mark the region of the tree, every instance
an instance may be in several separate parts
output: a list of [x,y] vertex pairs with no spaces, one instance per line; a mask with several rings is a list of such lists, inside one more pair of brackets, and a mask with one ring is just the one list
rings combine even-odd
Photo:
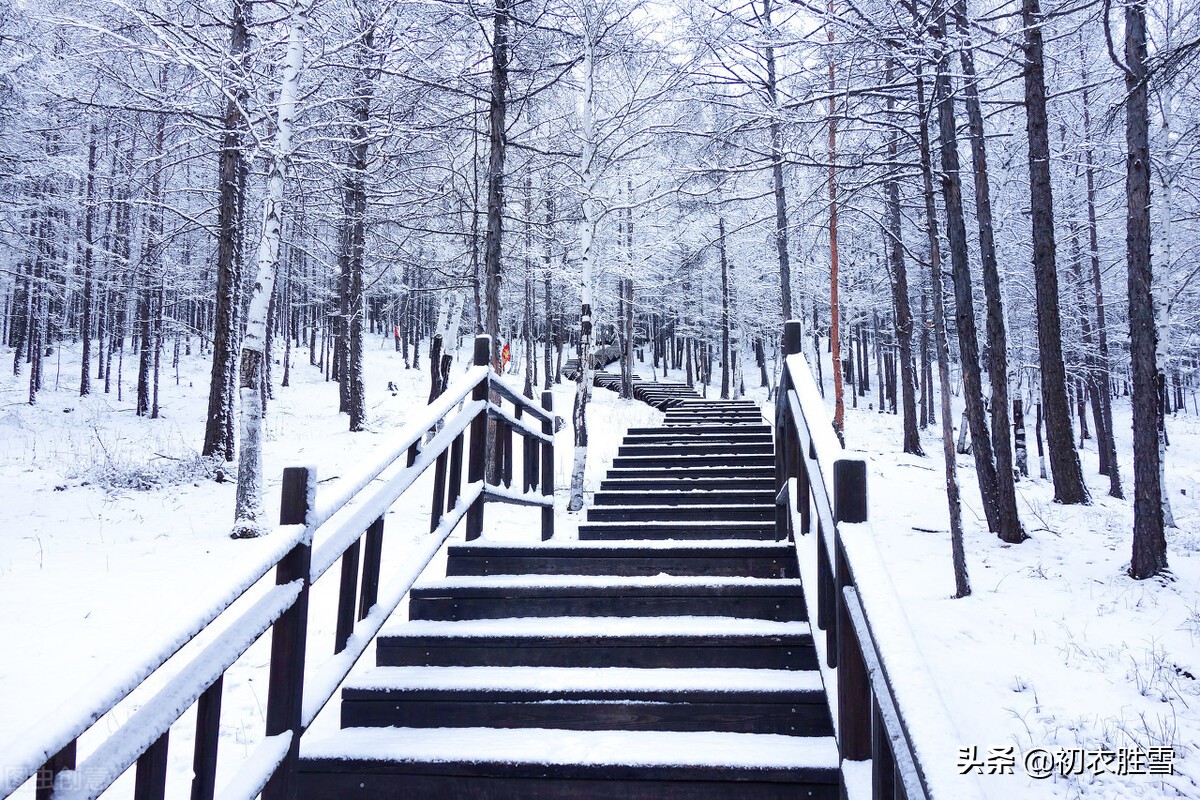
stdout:
[[1036,292],[1038,343],[1043,408],[1047,430],[1047,440],[1056,501],[1064,504],[1087,503],[1089,498],[1075,448],[1066,390],[1065,366],[1063,360],[1055,245],[1053,199],[1052,194],[1041,10],[1039,0],[1022,0],[1025,104],[1032,222],[1034,283]]
[[1123,64],[1114,57],[1124,73],[1126,88],[1126,168],[1127,230],[1126,237],[1128,305],[1133,393],[1131,403],[1133,413],[1134,485],[1134,520],[1130,577],[1141,580],[1157,575],[1168,569],[1159,466],[1159,425],[1161,378],[1157,366],[1157,336],[1153,291],[1150,226],[1150,171],[1147,50],[1144,0],[1131,0],[1125,8],[1125,60]]
[[240,360],[240,422],[239,463],[233,538],[257,537],[265,532],[266,512],[263,505],[262,426],[262,379],[267,317],[278,266],[285,190],[285,174],[293,147],[292,141],[301,73],[304,62],[304,39],[312,0],[292,0],[289,12],[288,41],[279,92],[276,135],[271,160],[263,218],[263,230],[258,250],[256,279],[252,290]]

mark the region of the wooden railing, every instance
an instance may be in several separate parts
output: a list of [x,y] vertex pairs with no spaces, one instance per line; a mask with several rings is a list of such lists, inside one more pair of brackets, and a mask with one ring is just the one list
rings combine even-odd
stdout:
[[839,751],[844,762],[862,762],[870,772],[871,800],[972,800],[983,797],[972,777],[960,775],[954,767],[959,742],[912,635],[876,546],[868,516],[866,460],[845,450],[837,438],[801,348],[801,323],[787,322],[783,339],[785,363],[776,397],[775,432],[776,437],[777,537],[796,543],[807,607],[815,614],[816,628],[823,629],[826,688],[835,698],[834,707]]
[[[387,458],[340,484],[332,495],[318,497],[316,468],[296,467],[284,470],[279,529],[271,535],[276,545],[267,557],[242,568],[227,591],[208,611],[164,635],[161,650],[131,674],[97,687],[59,708],[25,738],[21,752],[5,752],[0,799],[34,780],[37,799],[95,798],[133,765],[135,800],[165,797],[170,728],[193,705],[197,706],[191,800],[208,800],[215,796],[220,716],[225,671],[268,630],[272,631],[265,737],[222,790],[221,797],[285,800],[294,796],[299,740],[427,565],[464,517],[469,541],[482,535],[485,502],[495,501],[540,507],[542,539],[553,537],[553,412],[550,392],[543,392],[540,407],[503,385],[489,367],[490,339],[482,335],[475,340],[473,367],[400,433]],[[381,566],[385,514],[431,465],[434,469],[429,535],[381,589]],[[341,562],[333,656],[318,665],[306,664],[310,586]],[[185,659],[150,697],[78,764],[77,740],[169,661],[202,633],[212,640]],[[232,607],[274,569],[276,581],[243,609]],[[513,490],[513,436],[522,437],[521,489]],[[493,482],[485,480],[490,448]],[[463,446],[468,447],[465,484],[463,480]]]

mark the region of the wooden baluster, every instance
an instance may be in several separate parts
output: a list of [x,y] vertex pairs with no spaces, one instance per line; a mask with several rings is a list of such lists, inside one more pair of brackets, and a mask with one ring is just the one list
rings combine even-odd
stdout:
[[193,760],[193,778],[191,786],[191,800],[212,800],[215,794],[215,781],[218,753],[220,713],[223,693],[223,674],[200,696],[197,705],[197,711]]
[[[480,484],[484,481],[488,419],[485,406],[471,422],[468,458],[468,483],[472,485]],[[484,517],[484,499],[481,494],[472,504],[467,513],[465,537],[468,541],[478,539],[482,533]],[[479,366],[486,366],[490,365],[491,347],[490,336],[477,336],[474,345],[474,365]],[[490,374],[473,389],[472,401],[489,401],[489,383],[491,378]]]
[[56,776],[63,771],[76,769],[77,749],[77,740],[72,740],[48,760],[38,769],[35,779],[35,800],[50,800]]
[[[274,736],[291,730],[292,736],[288,753],[267,783],[262,793],[263,800],[288,800],[295,796],[295,785],[302,720],[303,687],[311,562],[311,530],[278,564],[276,571],[276,585],[287,584],[297,580],[301,581],[300,595],[272,626],[270,668],[266,720],[266,736]],[[306,467],[285,468],[283,476],[280,525],[307,525],[310,512],[309,497],[315,497],[316,472]]]
[[366,530],[363,558],[358,616],[360,620],[366,617],[377,601],[380,573],[384,520],[381,516]]
[[872,798],[894,800],[897,794],[896,765],[890,738],[880,710],[878,699],[874,698],[872,702],[871,727],[872,793]]
[[453,510],[461,493],[463,442],[463,436],[461,432],[453,441],[450,451],[449,484],[449,490],[447,494],[445,510],[448,512]]
[[420,451],[420,441],[414,443],[408,448],[407,455],[407,466],[412,467],[415,463]]
[[357,539],[342,555],[338,605],[336,619],[335,644],[335,654],[344,650],[354,627],[356,606],[356,594],[359,578],[359,562],[360,544]]
[[[541,443],[541,450],[540,483],[543,496],[553,498],[554,492],[554,452],[553,441],[554,431],[553,396],[550,391],[542,391],[541,406],[547,413],[548,420],[542,422],[542,432],[550,437],[550,441]],[[542,541],[548,541],[553,538],[554,530],[554,508],[542,508]]]
[[503,447],[501,475],[502,481],[506,488],[511,488],[513,467],[513,428],[506,420],[497,425],[498,444]]
[[[534,484],[531,481],[532,476],[531,463],[531,444],[528,437],[522,433],[520,434],[522,455],[521,464],[522,479],[521,484],[521,490],[523,494],[528,492]],[[523,406],[517,405],[515,409],[515,417],[519,420],[523,418]]]
[[445,501],[447,470],[447,452],[443,451],[436,459],[431,507],[430,532],[436,531],[442,520]]
[[145,751],[136,760],[135,774],[134,800],[162,800],[165,796],[169,735],[169,728]]

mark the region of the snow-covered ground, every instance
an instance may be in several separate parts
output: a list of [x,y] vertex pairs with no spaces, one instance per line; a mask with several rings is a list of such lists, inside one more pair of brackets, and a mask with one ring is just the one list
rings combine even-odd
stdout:
[[[1035,478],[1019,484],[1023,520],[1033,539],[1015,547],[1002,544],[983,526],[970,456],[958,459],[973,597],[954,601],[939,441],[933,428],[924,435],[925,459],[899,454],[898,419],[866,408],[847,409],[847,444],[870,453],[870,511],[875,534],[914,633],[965,747],[1075,748],[1175,747],[1174,776],[1109,775],[1033,780],[1020,774],[979,778],[991,798],[1117,798],[1200,797],[1200,687],[1200,532],[1200,419],[1185,414],[1171,419],[1168,482],[1179,528],[1167,534],[1174,581],[1133,582],[1123,574],[1129,559],[1130,505],[1107,497],[1091,441],[1081,453],[1095,502],[1086,508],[1054,505],[1050,483]],[[59,705],[121,679],[162,646],[162,637],[217,598],[239,570],[274,547],[271,540],[228,540],[234,484],[218,481],[196,456],[202,435],[209,362],[198,354],[182,359],[179,382],[164,364],[162,420],[139,419],[133,413],[130,364],[123,403],[94,386],[92,398],[77,398],[78,352],[65,347],[60,368],[52,357],[37,407],[27,405],[27,375],[0,377],[0,602],[0,765]],[[366,353],[370,431],[351,435],[337,409],[336,387],[308,365],[307,351],[295,351],[291,388],[277,389],[267,417],[266,471],[271,508],[277,506],[278,478],[284,465],[317,463],[323,490],[353,468],[382,456],[394,433],[419,414],[427,391],[427,372],[404,369],[398,353],[374,340]],[[267,653],[257,645],[226,676],[219,787],[262,735]],[[657,411],[597,389],[590,417],[589,484],[595,488],[627,427],[661,420]],[[427,529],[428,492],[420,483],[388,519],[384,563],[397,563]],[[555,388],[556,411],[568,424],[557,436],[558,535],[570,538],[581,516],[564,511],[571,455],[570,413],[573,384]],[[489,533],[504,538],[538,539],[536,510],[489,506]],[[178,795],[190,780],[191,712],[172,732],[171,786]],[[333,580],[325,579],[313,589],[313,642],[332,642]],[[1132,483],[1127,402],[1115,406],[1125,488]],[[145,693],[137,693],[96,727],[103,733],[137,709]],[[328,708],[316,726],[337,724]],[[81,756],[96,744],[94,735],[81,741]],[[764,402],[766,391],[754,387],[750,396]]]

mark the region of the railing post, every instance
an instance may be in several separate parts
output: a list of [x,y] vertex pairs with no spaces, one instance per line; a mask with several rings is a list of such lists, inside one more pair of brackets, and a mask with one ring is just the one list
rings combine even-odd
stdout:
[[866,522],[868,518],[867,501],[867,482],[866,461],[859,459],[840,459],[834,462],[833,481],[833,512],[837,522],[857,523]]
[[[871,737],[872,715],[870,683],[857,635],[845,599],[845,591],[855,591],[852,584],[839,589],[837,628],[838,723],[839,749],[843,760],[860,761],[871,758]],[[838,583],[842,581],[844,571],[848,571],[843,552],[839,546],[837,557]]]
[[[468,458],[468,484],[482,483],[485,475],[486,443],[488,423],[488,414],[485,406],[471,422]],[[465,537],[468,541],[478,539],[482,533],[484,513],[484,499],[481,493],[472,504],[467,513]],[[491,362],[491,341],[489,336],[483,335],[476,337],[474,345],[473,362],[475,366],[489,367]],[[472,401],[489,401],[490,371],[486,378],[476,385],[472,393]]]
[[[306,530],[303,538],[278,564],[276,571],[276,585],[301,581],[300,593],[294,603],[272,626],[270,667],[266,719],[266,736],[275,736],[290,731],[292,735],[287,755],[265,786],[262,794],[263,800],[291,800],[296,794],[295,782],[302,721],[303,689],[311,559],[311,530]],[[308,525],[311,499],[315,496],[316,470],[306,467],[285,468],[283,475],[280,520],[280,525]]]
[[[551,391],[543,391],[541,397],[541,406],[547,413],[547,420],[542,422],[542,432],[550,437],[550,442],[541,443],[540,452],[541,459],[540,480],[542,495],[553,499],[554,493],[554,454],[553,439],[554,433],[553,396]],[[547,541],[553,539],[554,529],[554,508],[542,508],[541,514],[542,540]]]

